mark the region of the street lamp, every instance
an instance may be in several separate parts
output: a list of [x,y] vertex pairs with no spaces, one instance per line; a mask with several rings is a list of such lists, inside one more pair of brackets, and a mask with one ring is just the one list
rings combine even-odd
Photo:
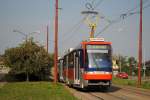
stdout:
[[25,35],[25,39],[27,42],[28,35],[18,30],[13,30],[13,32],[16,32],[22,34],[24,37]]
[[13,30],[13,32],[16,32],[22,34],[24,36],[25,36],[26,43],[29,37],[29,35],[30,35],[34,33],[40,33],[40,31],[35,31],[28,34],[25,33],[18,30]]

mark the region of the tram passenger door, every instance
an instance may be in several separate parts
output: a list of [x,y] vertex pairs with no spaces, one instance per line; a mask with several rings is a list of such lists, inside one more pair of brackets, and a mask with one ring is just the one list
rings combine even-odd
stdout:
[[68,82],[68,55],[66,58],[66,82]]
[[75,84],[79,84],[79,78],[80,80],[79,74],[80,66],[79,62],[79,58],[80,56],[78,52],[75,52],[74,55],[74,71],[75,81],[74,79]]

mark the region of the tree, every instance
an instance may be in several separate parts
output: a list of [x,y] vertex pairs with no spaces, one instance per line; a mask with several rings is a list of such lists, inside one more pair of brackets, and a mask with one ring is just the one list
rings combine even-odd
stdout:
[[13,48],[12,48],[5,50],[5,64],[11,68],[13,70],[11,70],[14,74],[18,74],[23,73],[26,75],[26,81],[29,81],[29,78],[31,74],[33,74],[40,77],[41,80],[46,74],[50,74],[50,67],[52,66],[53,62],[53,58],[51,57],[50,56],[45,50],[42,46],[38,46],[32,39],[28,39],[30,40],[26,41],[17,47]]
[[119,55],[113,55],[113,59],[117,60],[116,61],[116,64],[120,67],[121,65],[121,70],[122,72],[126,72],[130,75],[132,75],[132,73],[133,71],[135,75],[137,72],[137,67],[136,69],[137,65],[137,62],[135,58],[134,57],[130,57]]
[[112,57],[116,60],[116,64],[119,66],[120,72],[122,72],[120,71],[127,72],[128,71],[128,67],[127,63],[126,56],[125,57],[121,55],[116,55]]
[[132,76],[132,74],[135,70],[137,68],[135,68],[137,64],[137,62],[135,58],[133,57],[129,57],[128,60],[129,65],[130,69],[129,67],[130,71],[130,75]]

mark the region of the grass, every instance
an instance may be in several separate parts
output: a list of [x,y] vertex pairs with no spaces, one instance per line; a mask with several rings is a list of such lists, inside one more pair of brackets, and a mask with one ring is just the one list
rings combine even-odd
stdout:
[[[113,78],[112,82],[114,83],[112,84],[125,85],[130,86],[137,87],[137,81],[136,80],[124,79],[117,78]],[[142,80],[141,87],[139,88],[150,89],[150,81],[145,81],[143,82]]]
[[0,87],[0,100],[77,100],[73,95],[60,84],[56,84],[48,82],[17,82],[13,83],[7,83],[2,87]]

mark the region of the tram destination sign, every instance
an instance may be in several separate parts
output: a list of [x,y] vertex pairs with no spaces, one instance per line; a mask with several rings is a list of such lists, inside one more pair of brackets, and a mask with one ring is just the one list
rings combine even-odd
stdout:
[[95,49],[93,50],[104,49],[102,50],[107,49],[110,47],[107,45],[87,45],[87,47],[86,48],[90,50],[92,50]]

